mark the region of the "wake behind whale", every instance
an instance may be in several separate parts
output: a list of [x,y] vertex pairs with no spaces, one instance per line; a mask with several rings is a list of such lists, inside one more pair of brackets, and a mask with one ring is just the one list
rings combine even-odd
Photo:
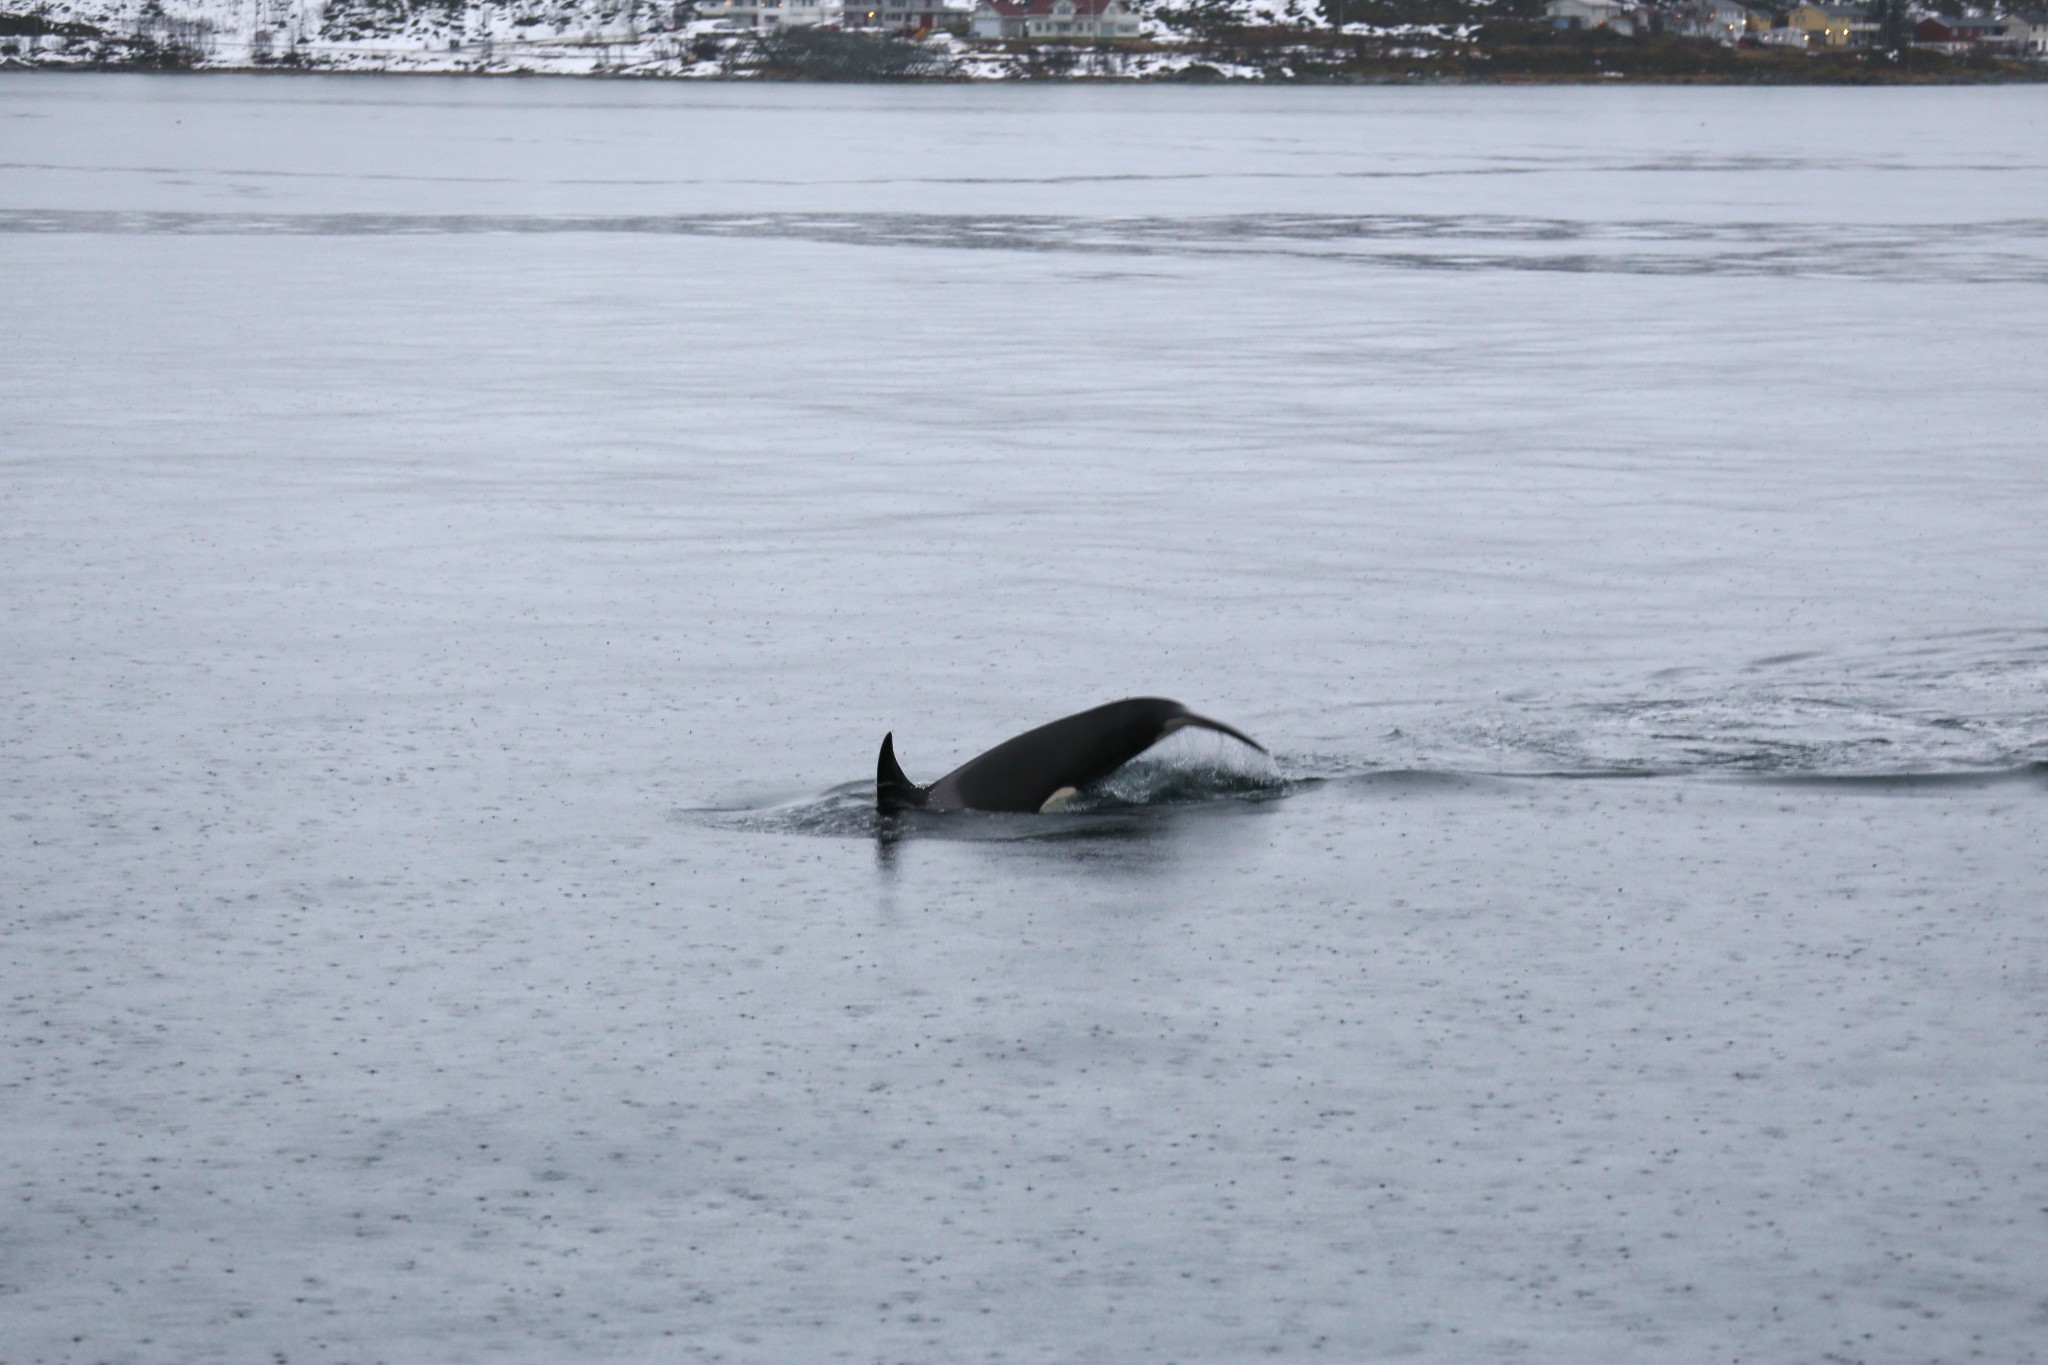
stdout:
[[[1289,744],[1270,755],[1240,732],[1161,699],[1129,699],[1026,731],[924,788],[879,760],[876,781],[845,781],[826,790],[678,811],[675,816],[748,831],[852,837],[909,829],[938,838],[1029,840],[1113,835],[1116,825],[1171,823],[1202,807],[1225,812],[1319,790],[1343,800],[1378,800],[1430,791],[1486,787],[1506,793],[1532,782],[1626,779],[1763,782],[1848,794],[1913,793],[1994,786],[2040,791],[2048,779],[2048,631],[1990,631],[1931,638],[1909,650],[1780,652],[1733,668],[1671,668],[1595,691],[1415,701],[1359,707],[1351,721],[1332,722],[1346,708],[1326,698],[1314,711],[1328,726],[1319,744]],[[1118,754],[1105,740],[1119,718],[1131,726],[1136,755],[1085,781],[1051,761],[1085,755],[1098,767]],[[990,810],[968,776],[1011,783],[1011,804]]]

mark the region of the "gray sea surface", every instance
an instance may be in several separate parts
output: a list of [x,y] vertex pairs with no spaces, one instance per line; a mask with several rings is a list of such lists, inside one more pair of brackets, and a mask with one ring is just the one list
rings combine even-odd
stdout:
[[[2036,89],[858,87],[5,73],[0,92],[0,1361],[2039,1361],[2048,1347],[2048,98]],[[877,821],[869,797],[882,733],[923,782],[1019,729],[1130,694],[1170,695],[1256,735],[1274,758],[1187,733],[1061,815]]]

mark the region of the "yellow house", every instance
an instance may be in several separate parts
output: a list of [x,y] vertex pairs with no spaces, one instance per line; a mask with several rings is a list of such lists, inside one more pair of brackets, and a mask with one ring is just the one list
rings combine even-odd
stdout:
[[1865,10],[1859,6],[1821,5],[1807,2],[1790,11],[1787,16],[1787,26],[1803,29],[1808,35],[1808,42],[1810,46],[1844,47],[1849,45],[1852,34],[1868,27]]

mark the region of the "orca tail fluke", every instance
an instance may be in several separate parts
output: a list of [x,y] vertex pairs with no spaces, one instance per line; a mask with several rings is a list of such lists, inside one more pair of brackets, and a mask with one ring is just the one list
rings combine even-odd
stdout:
[[911,782],[900,768],[893,750],[893,731],[883,739],[878,758],[876,786],[876,804],[878,812],[885,815],[924,806],[928,798],[927,790]]
[[1189,712],[1185,712],[1168,723],[1168,733],[1177,728],[1188,727],[1202,728],[1217,732],[1248,745],[1262,754],[1268,753],[1264,746],[1238,730],[1221,722]]

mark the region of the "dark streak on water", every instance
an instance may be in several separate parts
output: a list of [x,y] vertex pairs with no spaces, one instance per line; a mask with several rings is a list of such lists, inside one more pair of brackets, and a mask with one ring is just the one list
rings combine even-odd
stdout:
[[[522,214],[182,212],[0,209],[0,233],[49,234],[335,236],[598,234],[711,238],[768,238],[861,246],[1130,255],[1285,256],[1421,271],[1522,271],[1646,275],[1864,279],[2020,284],[2048,284],[2048,219],[2026,218],[1977,222],[1876,224],[1573,219],[1494,215],[1260,213],[1193,217],[874,213],[539,215]],[[1494,250],[1458,250],[1446,245],[1477,243]]]

